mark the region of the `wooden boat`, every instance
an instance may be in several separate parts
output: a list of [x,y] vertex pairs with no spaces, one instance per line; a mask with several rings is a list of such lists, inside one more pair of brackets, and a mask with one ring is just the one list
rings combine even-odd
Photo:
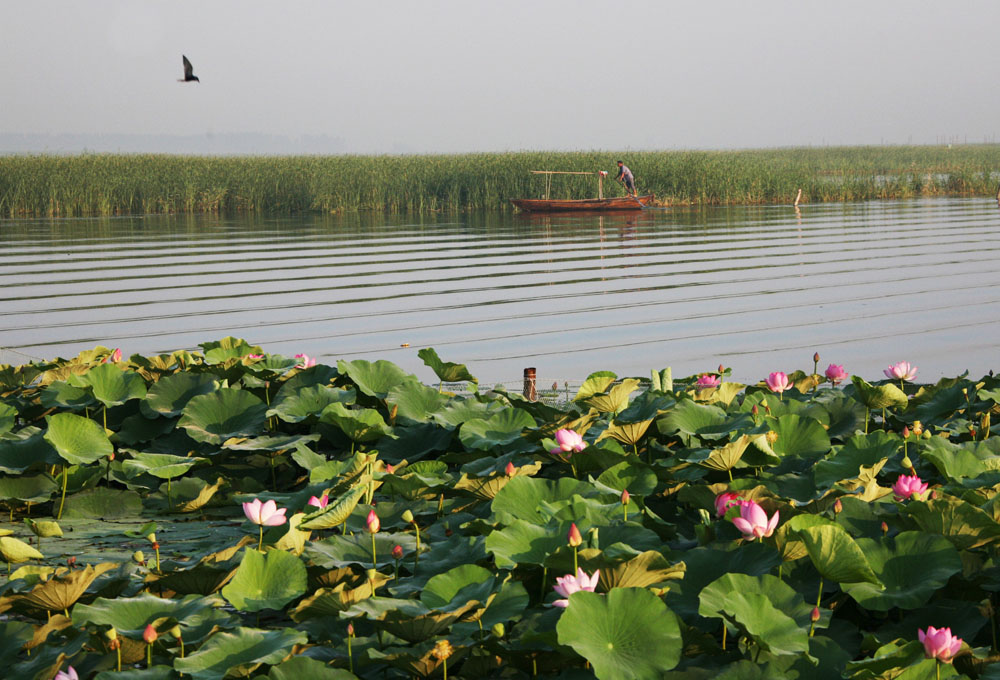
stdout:
[[[636,197],[627,196],[623,197],[604,197],[603,190],[603,180],[607,172],[540,171],[532,171],[532,174],[546,175],[546,186],[544,199],[510,199],[513,204],[520,209],[527,212],[561,212],[584,211],[616,211],[641,210],[652,202],[654,193]],[[598,198],[586,199],[551,199],[551,177],[556,174],[573,175],[598,175]]]
[[640,210],[649,205],[654,198],[654,194],[648,194],[634,198],[630,196],[624,197],[585,199],[568,200],[552,199],[511,199],[512,203],[520,209],[529,212],[557,212],[580,211],[617,211]]

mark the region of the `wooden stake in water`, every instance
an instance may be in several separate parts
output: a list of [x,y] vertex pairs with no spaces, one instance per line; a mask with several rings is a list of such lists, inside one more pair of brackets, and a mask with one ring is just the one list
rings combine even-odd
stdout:
[[530,401],[537,401],[536,380],[536,367],[523,368],[523,377],[524,381],[523,386],[523,396]]

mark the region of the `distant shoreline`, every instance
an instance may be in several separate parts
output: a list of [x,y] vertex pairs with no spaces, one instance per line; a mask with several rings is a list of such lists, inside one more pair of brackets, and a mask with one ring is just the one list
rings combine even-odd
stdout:
[[[815,147],[737,151],[525,152],[418,155],[203,156],[160,154],[16,154],[0,156],[0,217],[51,217],[189,213],[262,214],[332,213],[350,211],[415,212],[477,210],[511,210],[509,198],[541,197],[546,186],[531,170],[615,171],[615,161],[622,157],[635,173],[640,191],[656,193],[658,205],[790,204],[801,188],[803,203],[834,202],[937,196],[996,196],[1000,179],[1000,144],[945,146]],[[597,195],[596,178],[573,176],[554,178],[550,191],[553,198],[589,198]],[[608,178],[603,186],[607,195],[622,195],[621,188]]]

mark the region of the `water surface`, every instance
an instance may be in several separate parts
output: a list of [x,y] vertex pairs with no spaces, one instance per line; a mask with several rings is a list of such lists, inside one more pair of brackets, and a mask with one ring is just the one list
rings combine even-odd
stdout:
[[905,359],[919,366],[923,381],[968,370],[976,378],[997,367],[1000,324],[1000,269],[997,264],[1000,215],[995,201],[975,199],[926,199],[804,206],[798,214],[791,206],[653,210],[632,214],[537,217],[498,213],[427,216],[334,215],[279,218],[202,216],[0,220],[0,361],[11,363],[70,355],[100,344],[142,354],[166,352],[234,334],[277,354],[307,353],[329,364],[340,358],[390,359],[431,383],[433,375],[416,356],[418,348],[432,346],[444,360],[466,363],[483,383],[518,382],[524,367],[537,366],[540,386],[579,380],[595,369],[640,376],[669,365],[678,376],[732,365],[736,379],[754,382],[774,370],[812,369],[812,355],[874,380],[887,364]]

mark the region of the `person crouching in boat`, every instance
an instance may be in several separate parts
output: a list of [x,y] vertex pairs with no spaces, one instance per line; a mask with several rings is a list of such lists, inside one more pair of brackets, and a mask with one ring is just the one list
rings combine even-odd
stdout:
[[619,171],[616,179],[624,185],[628,196],[637,196],[633,175],[629,168],[625,166],[622,160],[618,160],[617,163]]

